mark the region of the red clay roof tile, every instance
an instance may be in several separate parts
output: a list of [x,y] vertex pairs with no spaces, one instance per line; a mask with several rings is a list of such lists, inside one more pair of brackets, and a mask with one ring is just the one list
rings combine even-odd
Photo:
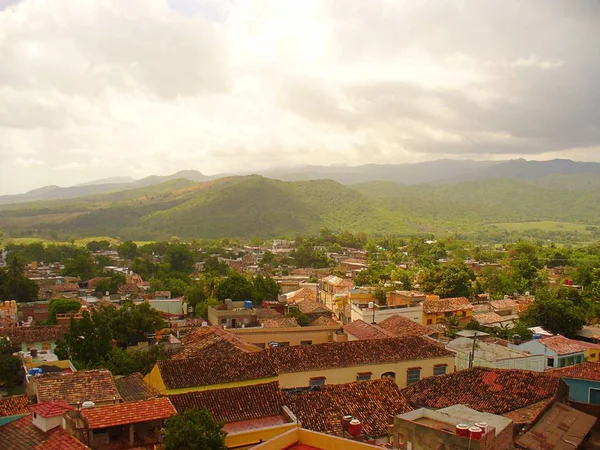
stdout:
[[426,378],[409,386],[402,391],[405,397],[413,406],[426,407],[438,409],[458,404],[462,404],[478,411],[496,414],[503,414],[529,406],[533,404],[553,397],[557,394],[559,387],[559,379],[544,373],[515,369],[507,370],[476,367],[446,375]]
[[81,413],[84,417],[90,429],[95,429],[123,425],[161,419],[166,419],[176,414],[176,410],[168,398],[163,397],[154,399],[123,403],[86,409],[82,409]]
[[234,422],[274,416],[281,414],[283,405],[283,397],[277,382],[259,384],[240,387],[193,392],[168,396],[179,414],[183,413],[189,408],[206,408],[217,421]]
[[58,416],[62,416],[66,412],[75,410],[63,400],[56,400],[43,403],[39,403],[31,406],[28,408],[33,412],[42,417],[47,418]]
[[10,450],[29,450],[33,449],[54,450],[83,450],[90,448],[68,434],[62,427],[58,426],[47,432],[45,432],[33,425],[31,415],[28,415],[22,418],[4,425],[0,427],[0,443],[10,443]]
[[538,343],[539,342],[549,348],[555,352],[559,355],[567,355],[567,354],[583,352],[588,348],[579,341],[574,340],[567,338],[563,336],[557,335],[539,339]]
[[341,435],[341,418],[346,415],[352,415],[362,422],[365,433],[376,437],[387,435],[387,428],[390,416],[407,412],[413,410],[402,395],[395,381],[389,377],[377,380],[322,386],[316,391],[304,390],[300,392],[287,391],[284,400],[285,405],[292,410],[304,428],[314,431],[337,435]]
[[588,361],[583,363],[562,368],[553,369],[548,371],[548,374],[565,378],[588,380],[600,382],[600,362],[592,362]]
[[55,341],[60,338],[63,337],[67,330],[65,327],[59,326],[38,326],[26,327],[22,326],[20,327],[12,327],[0,329],[0,337],[9,337],[12,342],[17,344],[26,343],[34,343]]
[[117,388],[122,398],[126,402],[130,402],[143,400],[158,397],[159,393],[153,388],[144,382],[142,375],[139,373],[135,373],[130,375],[119,378],[115,380]]
[[435,300],[425,300],[423,303],[423,312],[426,314],[438,313],[453,312],[464,310],[470,310],[474,308],[467,298],[463,297],[459,297],[457,298],[450,298]]
[[119,401],[121,398],[114,381],[111,372],[107,370],[89,370],[85,371],[79,371],[72,373],[50,373],[32,378],[36,386],[37,400],[40,403],[56,400],[63,400],[72,405],[86,401],[99,402],[105,402],[115,400]]
[[360,340],[378,339],[382,339],[394,337],[394,335],[376,325],[369,324],[360,319],[352,322],[343,326],[343,330],[347,333],[355,337]]
[[379,327],[387,331],[396,337],[413,336],[426,336],[436,334],[436,331],[407,318],[397,314],[389,317],[378,324]]
[[21,396],[16,396],[8,397],[0,399],[0,417],[5,417],[25,414],[29,414],[28,406],[30,402],[27,396],[23,395]]

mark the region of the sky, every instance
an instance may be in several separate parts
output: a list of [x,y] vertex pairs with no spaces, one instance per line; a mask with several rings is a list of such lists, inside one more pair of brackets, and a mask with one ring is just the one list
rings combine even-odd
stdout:
[[539,159],[567,158],[583,161],[600,161],[600,62],[600,2],[593,0],[514,1],[458,0],[431,1],[329,0],[0,0],[0,194],[16,193],[51,184],[66,186],[104,177],[163,175],[192,168],[207,174],[257,171],[276,167],[418,162],[443,158],[464,159]]

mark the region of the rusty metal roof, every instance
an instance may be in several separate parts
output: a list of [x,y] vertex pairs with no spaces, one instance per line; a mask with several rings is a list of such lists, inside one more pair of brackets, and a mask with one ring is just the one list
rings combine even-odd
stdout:
[[556,403],[547,413],[543,415],[533,428],[515,441],[516,447],[530,450],[573,450],[577,449],[596,422],[596,418],[561,403]]

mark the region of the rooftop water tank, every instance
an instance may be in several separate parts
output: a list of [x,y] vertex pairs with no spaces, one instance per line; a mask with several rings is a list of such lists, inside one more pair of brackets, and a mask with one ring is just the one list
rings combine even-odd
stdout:
[[33,368],[29,370],[29,374],[33,376],[37,375],[41,375],[43,372],[44,371],[40,368]]
[[245,308],[248,309],[252,309],[253,307],[252,301],[250,300],[245,300],[244,303]]
[[82,408],[93,408],[95,405],[95,403],[91,401],[84,401],[82,404]]

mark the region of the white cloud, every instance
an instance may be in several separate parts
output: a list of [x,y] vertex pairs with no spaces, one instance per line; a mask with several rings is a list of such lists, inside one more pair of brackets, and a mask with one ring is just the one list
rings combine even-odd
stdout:
[[29,168],[37,166],[44,166],[45,164],[46,163],[42,160],[33,158],[27,158],[19,157],[15,159],[14,163],[15,165],[20,167]]
[[[292,164],[389,163],[432,159],[447,155],[455,157],[506,157],[510,155],[549,155],[577,147],[589,160],[600,138],[596,81],[600,71],[593,44],[600,35],[592,13],[571,16],[568,4],[558,1],[542,11],[536,6],[509,0],[500,11],[495,2],[478,0],[438,2],[337,0],[262,0],[239,2],[224,0],[65,0],[59,4],[51,0],[24,0],[0,11],[0,111],[0,193],[47,184],[73,184],[102,176],[163,174],[191,167],[207,173],[247,171]],[[30,160],[47,161],[46,167],[22,162]]]

